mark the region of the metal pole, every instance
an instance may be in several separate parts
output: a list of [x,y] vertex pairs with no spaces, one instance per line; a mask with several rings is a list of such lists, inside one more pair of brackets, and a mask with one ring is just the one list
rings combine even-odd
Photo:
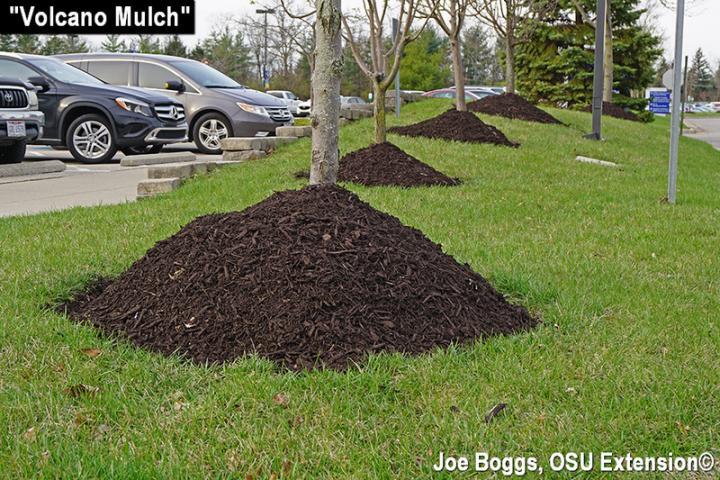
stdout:
[[604,42],[606,23],[606,0],[597,0],[597,12],[595,33],[596,31],[595,47],[594,70],[592,112],[592,133],[585,136],[585,138],[596,140],[602,140],[602,110],[604,79]]
[[263,83],[266,90],[269,87],[268,76],[268,70],[267,66],[268,62],[268,15],[267,10],[264,15],[264,57],[263,64],[264,62],[263,71]]
[[685,56],[684,67],[683,79],[683,83],[681,89],[682,95],[681,122],[680,133],[682,137],[684,128],[685,110],[685,106],[687,102],[688,96],[687,86],[688,68],[688,56]]
[[668,201],[671,205],[676,203],[677,178],[678,170],[678,155],[679,151],[681,112],[680,112],[682,92],[682,71],[680,67],[682,63],[684,24],[684,16],[685,0],[677,0],[676,23],[675,52],[673,75],[672,110],[672,119],[670,151],[668,182]]
[[[399,68],[395,78],[395,113],[396,117],[400,117],[401,98],[400,97],[400,72]],[[398,40],[399,30],[399,22],[397,18],[392,18],[392,30],[394,42]]]

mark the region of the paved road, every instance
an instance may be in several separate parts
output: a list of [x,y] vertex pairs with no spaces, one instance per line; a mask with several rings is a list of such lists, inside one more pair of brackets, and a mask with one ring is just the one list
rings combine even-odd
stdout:
[[[121,167],[119,162],[122,155],[118,155],[109,163],[94,165],[86,165],[75,162],[67,151],[57,151],[47,147],[33,146],[28,149],[26,161],[59,159],[66,163],[67,169],[64,173],[0,179],[0,217],[28,214],[64,209],[76,206],[92,206],[130,202],[136,199],[137,184],[148,176],[146,167]],[[166,151],[192,150],[192,144],[181,144],[177,146],[167,147]],[[217,159],[220,157],[198,154],[198,159]]]
[[689,119],[686,117],[685,123],[697,130],[697,133],[691,134],[687,134],[687,136],[701,140],[711,144],[716,148],[720,150],[720,118],[693,118]]

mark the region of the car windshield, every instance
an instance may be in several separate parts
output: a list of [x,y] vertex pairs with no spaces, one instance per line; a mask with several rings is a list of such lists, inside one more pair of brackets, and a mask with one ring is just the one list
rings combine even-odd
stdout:
[[29,63],[47,75],[56,80],[66,83],[92,85],[101,85],[105,83],[89,74],[79,69],[56,60],[46,58],[29,60]]
[[180,61],[176,62],[170,62],[173,66],[186,75],[192,80],[201,86],[208,88],[243,89],[246,88],[229,77],[207,65],[199,62],[191,61]]

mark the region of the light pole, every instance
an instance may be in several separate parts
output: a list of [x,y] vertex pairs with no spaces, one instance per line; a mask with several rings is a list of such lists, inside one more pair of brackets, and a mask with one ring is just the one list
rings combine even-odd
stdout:
[[268,59],[268,14],[275,14],[275,9],[257,9],[255,13],[264,15],[264,47],[263,60],[262,77],[263,85],[265,89],[269,88],[269,82]]
[[678,159],[680,136],[681,109],[682,85],[682,70],[681,70],[683,47],[684,13],[684,0],[677,0],[676,25],[675,50],[673,69],[673,76],[671,130],[671,140],[668,179],[668,202],[675,205],[676,199],[676,191],[678,168]]
[[603,92],[604,70],[604,42],[606,23],[606,0],[597,0],[597,6],[596,27],[595,31],[596,35],[595,48],[592,111],[592,133],[585,136],[585,138],[597,140],[602,140],[602,112]]

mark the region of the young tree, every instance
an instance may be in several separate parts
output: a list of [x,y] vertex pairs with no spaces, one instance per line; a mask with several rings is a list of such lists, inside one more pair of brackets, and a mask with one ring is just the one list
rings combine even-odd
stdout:
[[100,47],[102,51],[113,53],[119,53],[127,51],[127,46],[124,40],[121,40],[120,35],[114,34],[108,34],[103,42],[102,42]]
[[506,47],[504,52],[506,89],[508,93],[514,93],[516,89],[516,78],[515,57],[516,47],[522,42],[527,40],[527,29],[522,28],[524,23],[541,17],[556,4],[554,0],[478,0],[475,4],[476,12],[479,18],[493,29]]
[[463,61],[461,47],[461,35],[469,7],[474,4],[473,0],[424,0],[422,15],[433,19],[440,28],[448,37],[450,44],[450,49],[453,67],[453,73],[456,93],[456,108],[460,111],[467,111],[465,95],[465,70],[463,66]]
[[10,52],[16,50],[16,40],[14,35],[10,34],[0,34],[0,51]]
[[42,43],[39,36],[30,34],[20,34],[15,36],[15,51],[19,53],[32,54],[37,54],[41,53],[42,47]]
[[85,53],[89,51],[86,41],[82,39],[79,35],[75,34],[64,35],[65,49],[65,53]]
[[136,37],[136,42],[135,46],[138,53],[151,54],[158,54],[162,53],[162,49],[159,38],[158,40],[154,35],[142,34]]
[[[605,24],[603,43],[604,43],[603,72],[603,101],[612,103],[613,99],[614,69],[613,38],[613,10],[611,1],[606,1],[606,16],[604,20]],[[572,4],[580,14],[583,20],[597,30],[598,21],[603,21],[602,19],[594,18],[591,16],[579,0],[573,0]]]
[[339,123],[340,101],[340,82],[343,66],[341,28],[342,17],[341,0],[316,0],[315,39],[315,64],[312,83],[312,97],[314,102],[312,116],[312,145],[310,179],[310,184],[319,184],[336,183],[339,160]]
[[[414,21],[418,16],[418,4],[420,0],[400,0],[397,11],[398,23],[398,35],[386,43],[384,33],[385,25],[390,19],[390,5],[389,0],[363,0],[363,8],[364,14],[354,17],[355,32],[351,26],[351,21],[347,15],[342,17],[344,36],[350,47],[356,62],[362,71],[370,80],[373,86],[373,95],[375,130],[375,143],[382,143],[386,141],[386,92],[393,82],[400,67],[400,63],[405,47],[421,33],[428,20],[427,16],[422,27],[411,34],[411,29]],[[369,28],[368,40],[369,44],[370,63],[364,58],[360,45],[360,37],[357,31],[360,26]]]
[[250,58],[248,50],[244,42],[244,37],[240,32],[231,30],[230,25],[226,25],[223,29],[214,31],[201,43],[201,51],[203,55],[202,61],[203,61],[241,83],[246,83],[251,78],[250,67]]
[[46,39],[41,51],[43,55],[53,55],[67,53],[66,49],[67,45],[63,37],[58,35],[49,35]]

